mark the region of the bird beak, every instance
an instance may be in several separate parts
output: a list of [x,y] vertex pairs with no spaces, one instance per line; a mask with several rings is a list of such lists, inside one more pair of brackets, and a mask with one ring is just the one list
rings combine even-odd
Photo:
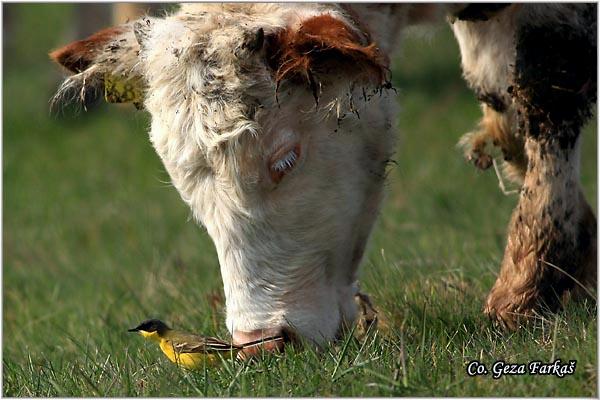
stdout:
[[137,328],[132,328],[127,330],[129,331],[127,332],[137,332],[140,330]]

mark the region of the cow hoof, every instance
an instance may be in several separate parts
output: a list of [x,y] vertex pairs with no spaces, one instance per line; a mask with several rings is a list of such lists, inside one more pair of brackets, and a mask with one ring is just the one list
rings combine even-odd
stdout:
[[495,326],[507,331],[515,331],[530,321],[535,314],[532,303],[527,295],[519,295],[515,293],[510,289],[501,287],[497,283],[488,296],[483,311]]
[[493,325],[507,331],[513,331],[517,329],[519,325],[519,322],[516,314],[511,311],[507,308],[501,309],[496,308],[493,304],[489,304],[489,299],[484,308],[484,314],[486,314],[491,321]]

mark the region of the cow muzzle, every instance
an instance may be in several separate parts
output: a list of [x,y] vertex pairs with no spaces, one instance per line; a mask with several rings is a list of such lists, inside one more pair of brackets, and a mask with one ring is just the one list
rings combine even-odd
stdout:
[[292,343],[292,335],[283,329],[273,328],[271,329],[264,329],[247,332],[241,331],[235,331],[233,335],[233,343],[242,348],[238,355],[239,358],[244,360],[250,358],[258,356],[264,353],[272,353],[283,352],[286,343]]

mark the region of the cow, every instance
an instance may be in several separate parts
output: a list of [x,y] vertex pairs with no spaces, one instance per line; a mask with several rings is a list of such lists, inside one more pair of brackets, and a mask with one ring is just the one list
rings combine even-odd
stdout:
[[509,223],[507,244],[498,279],[485,303],[484,312],[506,329],[515,329],[542,309],[557,310],[565,293],[593,295],[596,279],[596,219],[581,190],[578,177],[580,132],[596,98],[596,6],[588,4],[447,4],[236,4],[183,4],[179,10],[163,18],[146,17],[102,31],[51,52],[51,58],[72,72],[57,91],[56,102],[90,100],[90,93],[101,91],[109,101],[134,103],[152,116],[149,138],[180,195],[212,238],[218,255],[226,300],[226,324],[235,344],[275,336],[268,350],[282,349],[284,342],[302,339],[319,346],[338,337],[357,319],[358,309],[370,304],[358,288],[357,271],[383,199],[386,172],[396,141],[394,125],[396,110],[395,90],[390,83],[390,61],[407,26],[447,18],[458,40],[465,79],[477,94],[484,114],[478,130],[460,140],[469,159],[482,169],[490,166],[490,146],[502,150],[506,175],[521,185],[518,204]]

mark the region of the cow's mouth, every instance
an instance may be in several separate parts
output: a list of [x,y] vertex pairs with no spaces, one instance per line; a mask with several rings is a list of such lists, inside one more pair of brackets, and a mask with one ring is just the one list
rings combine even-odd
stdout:
[[293,334],[285,329],[266,329],[249,332],[236,331],[233,336],[234,343],[242,348],[238,355],[239,359],[246,359],[258,356],[264,353],[272,353],[283,352],[286,344],[295,342]]
[[[280,353],[284,351],[286,346],[292,345],[296,346],[301,343],[296,334],[289,329],[285,328],[273,328],[251,331],[252,332],[235,331],[233,340],[235,345],[241,347],[241,351],[238,354],[238,358],[244,360],[255,357],[268,353]],[[369,330],[377,329],[378,316],[377,310],[374,308],[369,296],[361,292],[357,291],[354,296],[354,300],[358,307],[358,314],[353,322],[356,327],[355,336],[360,337],[366,335]],[[340,339],[347,332],[342,325],[336,336],[336,340]]]

